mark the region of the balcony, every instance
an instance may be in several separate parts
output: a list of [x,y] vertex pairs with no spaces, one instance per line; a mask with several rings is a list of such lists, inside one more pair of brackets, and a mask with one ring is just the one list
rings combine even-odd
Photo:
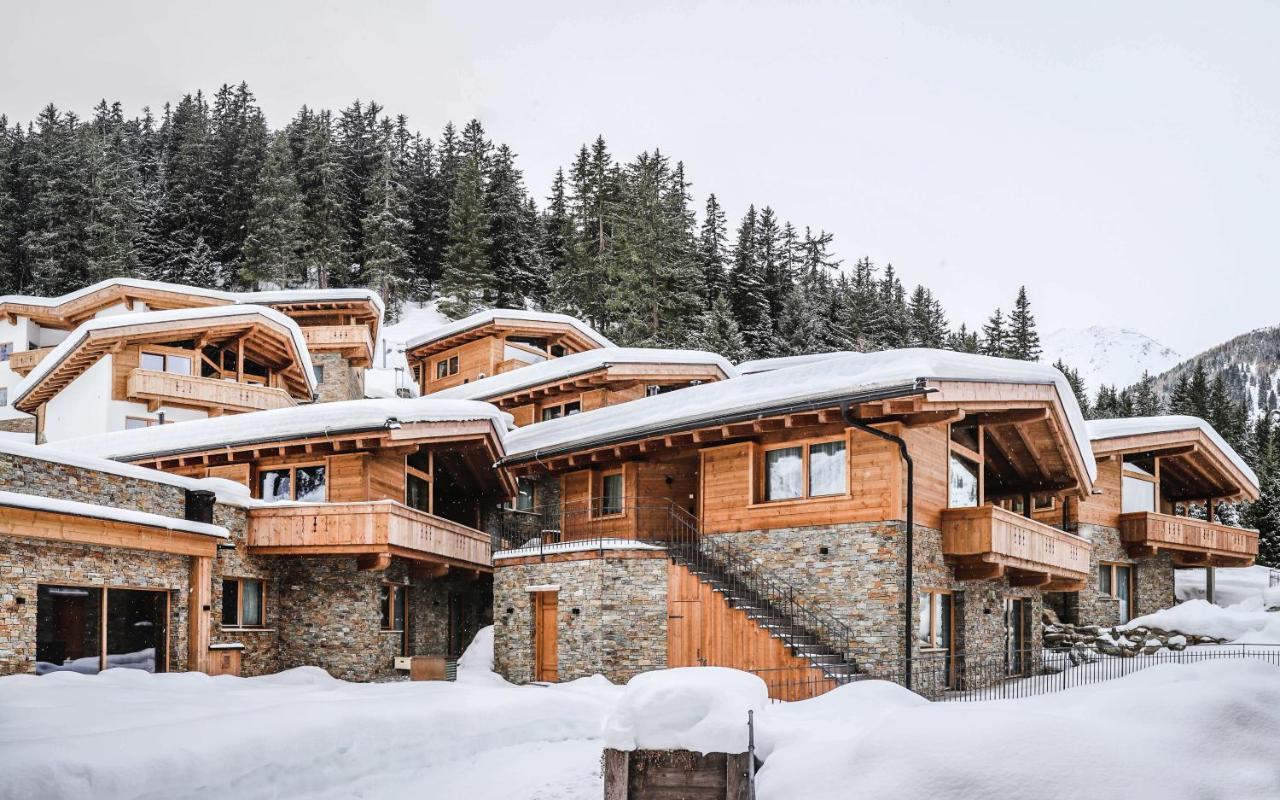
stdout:
[[1239,567],[1253,564],[1259,549],[1257,531],[1223,525],[1202,520],[1149,512],[1134,512],[1120,515],[1121,539],[1132,557],[1149,557],[1164,551],[1170,552],[1177,566],[1210,566]]
[[248,544],[252,553],[276,555],[357,555],[365,568],[385,568],[394,556],[481,571],[491,571],[491,536],[464,525],[410,508],[392,500],[368,502],[311,504],[282,503],[251,509],[249,513]]
[[297,401],[282,389],[218,379],[168,373],[138,368],[130,372],[127,381],[127,396],[133,400],[146,401],[149,406],[172,405],[207,409],[214,412],[230,412],[235,413],[267,410],[295,406]]
[[11,369],[20,375],[26,375],[55,348],[51,347],[41,348],[11,353],[8,362]]
[[953,564],[957,580],[968,580],[1008,578],[1011,585],[1036,587],[1049,591],[1076,591],[1083,587],[1090,573],[1091,543],[1087,540],[995,506],[988,505],[974,508],[948,509],[943,512],[942,543],[944,556]]
[[317,352],[339,352],[351,361],[354,367],[367,367],[371,365],[374,351],[374,344],[369,328],[365,325],[334,325],[330,326],[313,326],[301,328],[309,350]]

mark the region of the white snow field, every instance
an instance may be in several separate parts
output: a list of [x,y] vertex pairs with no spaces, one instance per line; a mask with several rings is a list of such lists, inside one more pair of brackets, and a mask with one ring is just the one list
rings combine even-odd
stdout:
[[602,796],[601,755],[605,742],[641,746],[682,743],[696,747],[744,743],[747,709],[758,710],[757,740],[765,765],[758,777],[758,800],[1015,798],[1173,800],[1276,798],[1280,772],[1280,668],[1243,660],[1161,666],[1105,683],[1023,700],[934,704],[887,682],[871,681],[848,685],[808,702],[765,705],[761,681],[754,676],[719,668],[688,668],[645,674],[624,689],[598,676],[552,687],[515,687],[492,673],[492,630],[485,630],[460,662],[458,682],[348,684],[310,667],[253,679],[115,669],[93,676],[70,673],[0,677],[0,798],[150,799],[197,798],[393,798],[489,800],[583,800]]

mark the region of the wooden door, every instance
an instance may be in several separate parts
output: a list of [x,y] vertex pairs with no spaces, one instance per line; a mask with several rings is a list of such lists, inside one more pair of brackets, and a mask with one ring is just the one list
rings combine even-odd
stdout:
[[557,623],[558,593],[554,591],[535,592],[535,681],[557,682],[558,676]]

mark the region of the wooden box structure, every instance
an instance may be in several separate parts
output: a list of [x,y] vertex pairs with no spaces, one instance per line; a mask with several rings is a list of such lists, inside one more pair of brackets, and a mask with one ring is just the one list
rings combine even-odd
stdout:
[[604,755],[604,800],[749,800],[753,770],[751,753],[702,753],[680,750],[639,750],[629,751],[606,749]]

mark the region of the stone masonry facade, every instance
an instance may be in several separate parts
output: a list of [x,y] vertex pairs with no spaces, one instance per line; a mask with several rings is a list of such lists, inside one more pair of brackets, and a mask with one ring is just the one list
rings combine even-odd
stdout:
[[1121,542],[1119,530],[1113,527],[1093,524],[1080,524],[1079,534],[1092,541],[1093,546],[1090,558],[1090,574],[1083,590],[1072,593],[1051,593],[1048,604],[1063,621],[1079,625],[1094,625],[1110,627],[1120,624],[1120,609],[1117,600],[1100,592],[1100,567],[1105,563],[1128,565],[1133,569],[1134,592],[1133,615],[1137,617],[1171,606],[1174,602],[1174,571],[1171,557],[1166,552],[1154,557],[1135,560],[1130,558]]
[[317,402],[327,402],[360,399],[364,397],[364,370],[352,366],[349,360],[338,353],[320,352],[310,354],[313,365],[322,369],[324,378],[316,384]]
[[574,560],[514,560],[496,565],[494,586],[495,670],[514,683],[534,681],[534,598],[530,588],[558,586],[557,621],[558,680],[565,681],[600,673],[615,682],[624,682],[639,672],[666,667],[667,642],[667,564],[664,553],[645,553],[645,557],[630,557],[643,551],[608,551],[602,556],[589,552]]

